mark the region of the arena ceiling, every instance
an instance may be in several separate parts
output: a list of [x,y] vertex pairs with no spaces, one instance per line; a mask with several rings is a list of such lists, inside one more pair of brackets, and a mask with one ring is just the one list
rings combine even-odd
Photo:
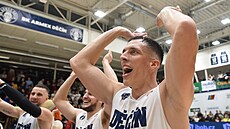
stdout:
[[[167,52],[171,45],[165,42],[171,38],[164,28],[157,28],[155,24],[156,17],[162,8],[169,5],[171,6],[175,6],[179,5],[183,12],[193,18],[197,24],[197,27],[200,32],[199,37],[199,50],[204,50],[210,47],[215,47],[211,42],[218,40],[221,44],[230,42],[230,24],[222,24],[221,21],[227,18],[230,19],[230,0],[205,0],[1,0],[0,2],[10,4],[42,14],[70,24],[78,25],[85,28],[103,32],[115,26],[123,26],[128,28],[134,32],[139,27],[143,27],[150,37],[151,37],[160,43],[166,52]],[[0,55],[4,57],[10,57],[10,59],[1,58],[1,62],[14,62],[20,64],[26,64],[49,68],[58,68],[61,70],[69,70],[71,69],[66,69],[68,65],[68,59],[85,46],[81,44],[75,45],[74,46],[72,41],[58,38],[50,35],[48,36],[43,33],[14,26],[3,23],[0,22]],[[119,53],[114,53],[114,60],[111,65],[118,72],[120,72]],[[104,11],[105,16],[100,18],[93,14],[98,10]],[[38,41],[49,43],[54,47],[43,46],[35,42]],[[73,48],[77,51],[67,51],[66,48]],[[97,64],[101,66],[100,60]],[[39,64],[33,62],[44,62]],[[64,41],[66,45],[62,45]]]

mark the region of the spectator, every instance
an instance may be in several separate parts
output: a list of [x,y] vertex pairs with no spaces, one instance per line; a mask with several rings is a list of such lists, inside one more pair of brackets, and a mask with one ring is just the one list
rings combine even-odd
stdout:
[[221,122],[221,118],[219,116],[215,116],[214,118],[214,122]]
[[230,72],[227,72],[225,73],[223,79],[224,77],[224,81],[228,81],[230,77]]
[[205,122],[205,119],[202,113],[199,112],[197,115],[198,119],[199,119],[198,122]]
[[8,73],[7,77],[7,81],[10,82],[15,79],[15,70],[11,68]]
[[224,76],[222,72],[220,71],[218,72],[218,76],[217,80],[219,81],[223,81],[224,80]]
[[1,75],[1,79],[5,81],[7,81],[7,73],[4,67],[2,74]]
[[26,81],[25,87],[26,91],[29,87],[30,86],[34,86],[33,82],[29,76]]
[[17,74],[17,82],[20,82],[22,78],[25,78],[25,76],[22,70]]
[[45,79],[43,78],[37,83],[40,85],[44,85]]
[[221,110],[219,110],[219,114],[218,114],[221,120],[223,119],[224,115],[223,115]]
[[223,117],[222,122],[230,122],[229,112],[225,112],[224,115],[224,119]]
[[213,81],[215,81],[215,76],[213,74],[209,74],[208,79],[208,80]]

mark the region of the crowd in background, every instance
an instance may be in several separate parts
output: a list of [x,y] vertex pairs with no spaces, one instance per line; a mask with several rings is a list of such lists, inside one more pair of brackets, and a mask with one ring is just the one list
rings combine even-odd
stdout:
[[[46,73],[43,77],[43,73],[37,74],[39,73],[32,71],[34,70],[21,70],[10,68],[1,68],[0,66],[0,78],[7,82],[9,84],[14,88],[19,91],[27,97],[29,96],[30,92],[35,85],[38,84],[43,84],[49,87],[51,92],[50,93],[49,92],[51,100],[55,95],[55,94],[64,81],[65,77],[61,76],[64,74],[59,74],[56,78],[58,79],[54,80],[53,81],[52,73]],[[225,111],[223,115],[221,111],[216,111],[215,115],[210,111],[208,114],[206,110],[204,114],[200,112],[194,112],[194,116],[189,116],[191,122],[222,122],[220,121],[226,122],[230,122],[230,113],[229,111]],[[79,80],[76,80],[68,94],[68,101],[75,107],[80,108],[80,106],[82,102],[82,97],[84,93],[85,90]],[[220,71],[218,74],[217,78],[212,74],[209,75],[209,80],[220,81],[224,81],[229,80],[229,71],[224,74]],[[0,113],[0,123],[8,124],[13,126],[14,122],[18,121],[14,119],[4,115],[5,114]],[[64,129],[70,129],[74,126],[72,122],[67,120],[62,114],[62,118],[59,118],[62,122],[64,126]],[[4,93],[0,91],[0,97],[5,101],[15,106],[14,102],[9,99]],[[158,79],[158,81],[162,80],[163,79]]]
[[209,74],[208,76],[208,80],[215,81],[229,81],[230,79],[230,70],[225,72],[219,71],[216,77],[214,74]]
[[[49,95],[51,100],[55,95],[57,91],[64,81],[65,77],[61,76],[57,76],[57,80],[53,80],[52,73],[50,75],[43,78],[42,75],[39,74],[34,71],[30,70],[19,70],[11,68],[7,69],[8,68],[1,68],[0,71],[0,78],[2,79],[9,84],[15,89],[19,91],[25,96],[28,98],[33,87],[34,86],[38,84],[45,85],[49,87],[50,91]],[[76,107],[80,108],[81,102],[82,104],[82,97],[84,94],[85,90],[79,80],[76,80],[71,89],[69,92],[67,97],[69,102],[75,107]],[[0,112],[0,123],[1,123],[6,127],[10,129],[12,128],[13,129],[17,121],[17,119],[7,116]],[[62,114],[60,119],[60,116],[55,118],[61,120],[64,126],[64,129],[72,129],[74,126],[72,122],[67,120]],[[0,97],[5,101],[15,106],[16,106],[14,102],[12,101],[0,90]],[[70,73],[67,73],[67,77],[68,75]]]
[[207,112],[206,110],[204,113],[204,114],[200,112],[194,112],[193,116],[189,116],[190,123],[191,122],[230,122],[230,113],[229,111],[225,111],[223,114],[221,110],[216,110],[216,113],[214,114],[213,115],[212,111]]

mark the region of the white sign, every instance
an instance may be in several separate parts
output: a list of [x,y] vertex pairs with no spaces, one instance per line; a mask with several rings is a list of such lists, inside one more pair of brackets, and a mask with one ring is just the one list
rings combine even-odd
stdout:
[[214,81],[201,81],[202,92],[203,91],[217,90],[216,89],[216,85]]

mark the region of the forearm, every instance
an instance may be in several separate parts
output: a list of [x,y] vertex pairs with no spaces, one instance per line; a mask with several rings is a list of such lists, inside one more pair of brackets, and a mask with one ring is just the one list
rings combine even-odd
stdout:
[[20,108],[29,113],[33,116],[36,117],[40,116],[41,112],[41,111],[40,107],[37,106],[33,104],[22,94],[18,91],[14,89],[6,83],[2,83],[1,82],[0,87],[9,98],[17,104]]
[[[165,7],[160,13],[157,20],[159,21],[159,19],[161,23],[169,33],[172,37],[173,37],[177,30],[178,31],[180,28],[180,32],[183,28],[185,32],[186,31],[190,31],[185,29],[187,29],[187,28],[183,26],[180,26],[185,23],[188,24],[192,25],[193,29],[196,29],[195,24],[195,22],[188,16],[184,14],[179,11],[178,12],[178,7],[177,9],[173,7]],[[189,29],[191,29],[190,27]]]
[[24,112],[23,110],[18,107],[16,107],[2,100],[0,100],[0,111],[6,115],[9,116],[17,118],[19,118],[20,114]]
[[103,60],[102,63],[104,72],[107,77],[117,82],[118,82],[117,76],[116,75],[114,71],[110,65],[108,61]]
[[[105,32],[98,37],[81,50],[81,51],[72,58],[71,57],[70,63],[73,70],[77,73],[79,73],[79,72],[75,70],[82,70],[89,65],[85,65],[88,64],[94,65],[100,56],[106,46],[112,42],[113,40],[122,35],[126,32],[129,32],[128,31],[122,27],[117,27]],[[126,36],[126,38],[130,37],[131,38],[130,34]],[[129,33],[125,33],[127,34]]]
[[61,86],[58,90],[53,100],[53,103],[54,101],[55,105],[59,105],[60,102],[67,101],[67,98],[68,92],[70,89],[70,88],[74,82],[76,78],[76,76],[70,75],[66,80]]
[[76,110],[68,101],[67,98],[68,92],[70,89],[70,88],[74,82],[77,77],[76,76],[73,72],[71,74],[61,86],[57,92],[53,100],[53,101],[58,109],[59,109],[66,118],[72,121],[74,121],[75,120],[77,111]]

